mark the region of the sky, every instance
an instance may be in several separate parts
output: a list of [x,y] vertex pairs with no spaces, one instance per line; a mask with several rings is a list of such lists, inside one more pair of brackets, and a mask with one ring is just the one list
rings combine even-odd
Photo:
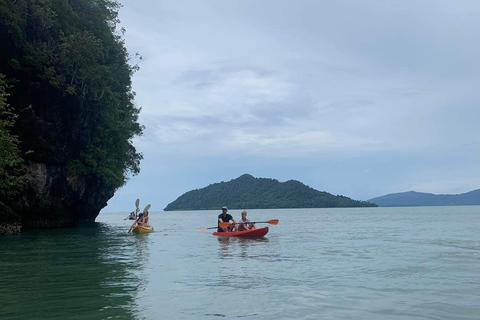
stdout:
[[202,0],[121,0],[120,26],[125,28],[125,44],[131,54],[140,53],[144,60],[132,58],[131,63],[139,63],[140,69],[132,78],[136,105],[142,108],[139,120],[145,127],[144,134],[134,140],[134,145],[144,156],[140,173],[119,189],[102,212],[133,211],[135,199],[140,198],[140,206],[152,203],[152,211],[160,211],[185,192],[223,181],[229,181],[247,173],[259,178],[273,178],[281,182],[297,180],[315,189],[362,201],[387,194],[411,190],[439,194],[457,194],[480,188],[480,58],[480,2],[475,0],[374,0]]

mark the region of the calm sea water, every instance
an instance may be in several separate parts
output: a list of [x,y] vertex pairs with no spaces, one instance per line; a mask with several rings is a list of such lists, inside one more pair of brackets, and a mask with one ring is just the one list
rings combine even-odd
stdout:
[[[0,319],[208,319],[231,318],[262,319],[480,319],[480,206],[459,207],[421,207],[397,208],[252,210],[248,211],[249,219],[259,221],[279,218],[280,224],[270,227],[270,232],[262,239],[217,238],[211,235],[212,230],[197,232],[198,228],[216,226],[217,211],[151,212],[151,223],[156,229],[155,233],[140,235],[126,234],[130,220],[123,220],[128,213],[101,213],[95,227],[72,229],[27,231],[17,236],[0,237]],[[230,210],[233,216],[239,219],[241,210]]]

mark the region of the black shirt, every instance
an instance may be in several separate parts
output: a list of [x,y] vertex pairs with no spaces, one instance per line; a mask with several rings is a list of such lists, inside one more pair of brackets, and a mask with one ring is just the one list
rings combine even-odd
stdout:
[[[228,222],[234,218],[229,214],[227,213],[224,217],[223,213],[221,214],[217,217],[223,221],[221,222]],[[217,222],[217,231],[219,232],[223,232],[223,229],[219,227],[219,225]]]
[[222,219],[223,222],[228,222],[234,218],[229,214],[228,213],[224,215],[223,213],[218,216],[219,219]]

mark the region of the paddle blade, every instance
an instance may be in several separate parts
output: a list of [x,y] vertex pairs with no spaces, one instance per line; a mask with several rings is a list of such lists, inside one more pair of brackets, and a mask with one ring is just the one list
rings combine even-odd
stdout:
[[266,221],[270,224],[275,225],[276,225],[280,222],[279,221],[278,219],[274,219]]
[[139,209],[139,199],[136,199],[135,204],[135,205],[138,211]]
[[150,209],[151,205],[152,204],[149,204],[144,208],[143,213],[145,213]]
[[228,222],[220,222],[219,225],[221,228],[226,228],[230,226],[232,224]]
[[205,231],[209,228],[203,228],[201,229],[197,229],[197,231],[202,232],[200,231]]

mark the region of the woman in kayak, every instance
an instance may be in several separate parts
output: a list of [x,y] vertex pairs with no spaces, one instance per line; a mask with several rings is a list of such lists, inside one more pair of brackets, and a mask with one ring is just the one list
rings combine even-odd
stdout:
[[128,232],[129,234],[133,228],[134,229],[137,226],[142,226],[143,224],[143,220],[144,222],[143,218],[144,214],[142,213],[141,212],[136,220],[131,226]]
[[247,216],[247,213],[244,209],[241,214],[242,216],[241,218],[236,225],[237,225],[237,231],[243,231],[251,229],[256,229],[256,227],[255,223],[251,223],[249,219],[245,216]]
[[234,218],[229,214],[227,213],[228,211],[228,209],[225,205],[222,209],[222,213],[218,216],[218,223],[223,222],[228,222],[233,221],[233,224],[227,228],[220,228],[219,224],[217,227],[217,231],[219,232],[223,232],[234,231],[236,222]]
[[144,211],[143,218],[143,219],[141,223],[143,223],[140,225],[145,226],[149,226],[149,213],[147,210],[145,213]]

